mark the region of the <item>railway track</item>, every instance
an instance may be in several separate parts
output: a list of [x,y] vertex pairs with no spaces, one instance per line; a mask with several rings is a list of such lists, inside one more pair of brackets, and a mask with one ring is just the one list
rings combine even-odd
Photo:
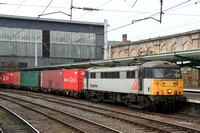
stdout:
[[68,106],[72,106],[70,107],[76,108],[98,114],[113,118],[118,120],[123,121],[127,123],[132,124],[145,128],[144,130],[147,131],[169,132],[179,132],[196,133],[200,132],[200,130],[199,129],[195,129],[190,127],[176,124],[173,124],[169,122],[165,122],[160,120],[151,119],[146,117],[130,113],[126,113],[121,111],[105,108],[92,105],[90,105],[78,102],[75,102],[71,100],[69,100],[58,98],[53,98],[49,96],[36,94],[25,94],[21,93],[20,95],[22,95],[34,98],[41,99],[54,103],[63,105]]
[[0,106],[0,133],[13,133],[11,132],[20,133],[38,133],[40,132],[36,130],[33,126],[28,123],[23,119],[19,116],[10,110],[5,107],[1,105]]
[[1,99],[7,100],[14,103],[29,109],[46,116],[60,123],[71,128],[77,132],[82,132],[80,133],[89,132],[94,132],[99,133],[103,132],[114,133],[120,133],[120,131],[116,130],[111,128],[89,120],[83,118],[78,116],[73,115],[73,114],[58,110],[39,104],[26,100],[25,100],[11,96],[4,94],[0,93]]

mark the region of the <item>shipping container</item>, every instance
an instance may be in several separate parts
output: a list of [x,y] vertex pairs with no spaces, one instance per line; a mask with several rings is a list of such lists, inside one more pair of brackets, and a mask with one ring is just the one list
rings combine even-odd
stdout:
[[2,78],[2,73],[0,73],[0,84],[2,84],[3,76]]
[[44,88],[57,89],[62,90],[63,86],[63,81],[62,83],[63,75],[63,70],[48,70],[46,71],[41,71],[41,87]]
[[9,84],[13,84],[13,72],[10,72],[9,75]]
[[79,91],[83,89],[83,81],[85,74],[85,70],[87,69],[66,69],[62,70],[55,70],[41,71],[41,87],[44,88],[56,89],[63,90],[75,91]]
[[25,72],[20,72],[20,84],[21,86],[34,87],[38,87],[39,89],[40,85],[40,71],[23,71]]
[[13,85],[16,86],[20,86],[20,72],[13,72]]
[[8,84],[10,83],[9,78],[9,72],[6,72],[1,74],[1,77],[2,81],[1,79],[2,83],[3,84],[9,85]]
[[63,70],[63,90],[79,91],[83,89],[83,80],[85,76],[85,70],[87,69],[65,69],[67,70]]

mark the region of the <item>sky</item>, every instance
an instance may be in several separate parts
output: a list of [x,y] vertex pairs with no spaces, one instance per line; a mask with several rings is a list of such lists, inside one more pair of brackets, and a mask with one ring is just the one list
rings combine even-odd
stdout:
[[38,15],[51,13],[56,12],[60,12],[52,14],[41,16],[41,18],[48,18],[55,19],[70,20],[70,17],[66,14],[70,14],[71,1],[74,8],[92,8],[97,10],[90,11],[79,9],[72,9],[72,20],[76,21],[97,22],[104,23],[105,18],[108,22],[108,41],[122,41],[122,34],[127,34],[128,41],[138,41],[143,39],[147,39],[156,37],[169,35],[200,29],[200,0],[163,0],[162,12],[162,20],[160,24],[160,16],[161,0],[0,0],[0,14],[15,16],[25,16],[38,18]]

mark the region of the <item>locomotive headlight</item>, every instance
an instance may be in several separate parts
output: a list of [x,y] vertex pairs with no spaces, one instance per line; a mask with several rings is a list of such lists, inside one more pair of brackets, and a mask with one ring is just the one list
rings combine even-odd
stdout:
[[168,89],[167,92],[169,94],[171,94],[171,89]]

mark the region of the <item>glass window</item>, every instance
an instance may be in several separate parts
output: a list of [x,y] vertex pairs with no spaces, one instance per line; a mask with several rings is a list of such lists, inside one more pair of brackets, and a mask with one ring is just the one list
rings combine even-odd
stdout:
[[154,68],[153,75],[154,73],[154,78],[169,79],[180,79],[181,77],[181,73],[180,69],[174,68],[156,68],[155,70]]
[[152,72],[152,68],[147,69],[149,70],[149,78],[152,78],[153,76]]
[[[73,32],[55,31],[50,31],[50,38],[51,46],[50,48],[52,52],[53,50],[53,54],[51,54],[51,57],[63,57],[76,58],[80,58],[87,59],[87,58],[91,59],[95,59],[96,57],[96,34],[91,33]],[[66,49],[68,51],[64,52],[62,51]]]
[[111,72],[110,74],[110,78],[115,78],[115,72]]
[[101,78],[104,78],[104,74],[105,73],[101,72]]
[[114,78],[112,79],[116,78],[119,78],[119,72],[101,72],[101,78]]
[[96,73],[90,73],[90,78],[96,78]]
[[149,78],[149,69],[144,69],[144,78]]
[[145,68],[144,71],[144,78],[152,78],[152,69],[150,68]]
[[116,74],[115,77],[115,78],[119,78],[119,72],[114,73]]
[[154,78],[164,78],[164,69],[154,69]]
[[110,72],[110,78],[119,78],[119,72]]
[[178,79],[183,78],[181,77],[181,73],[180,69],[172,69],[172,74],[173,78],[177,78]]
[[7,55],[26,56],[30,56],[30,57],[35,55],[35,42],[37,39],[38,52],[38,56],[41,57],[42,53],[41,48],[42,44],[42,40],[41,38],[42,34],[41,30],[27,29],[18,28],[14,28],[0,27],[0,43],[1,43],[5,45],[2,45],[0,52],[1,55]]
[[127,71],[127,78],[135,78],[135,71]]

